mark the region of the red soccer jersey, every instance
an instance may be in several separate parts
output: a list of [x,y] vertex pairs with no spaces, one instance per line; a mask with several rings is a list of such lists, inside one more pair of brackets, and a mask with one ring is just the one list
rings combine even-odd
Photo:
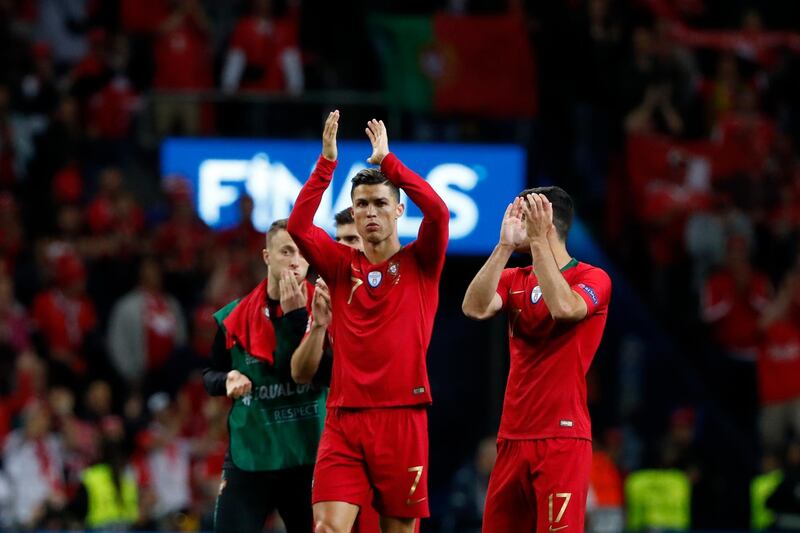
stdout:
[[325,231],[313,225],[312,221],[322,196],[329,184],[336,164],[320,157],[314,171],[299,195],[289,220],[288,229],[304,256],[327,282],[332,296],[333,319],[329,328],[334,350],[332,378],[328,407],[369,408],[428,404],[431,400],[425,359],[438,303],[438,290],[448,238],[449,210],[442,200],[422,178],[404,166],[392,153],[382,161],[381,169],[391,182],[404,190],[424,214],[417,240],[405,246],[391,258],[379,264],[371,264],[363,253],[333,241]]
[[586,374],[599,345],[606,321],[612,283],[604,270],[573,260],[561,271],[572,289],[584,299],[588,308],[587,316],[579,322],[557,322],[551,317],[532,267],[504,269],[497,291],[508,314],[510,351],[511,361],[499,433],[499,438],[514,439],[532,439],[566,437],[591,439],[591,430],[586,395]]

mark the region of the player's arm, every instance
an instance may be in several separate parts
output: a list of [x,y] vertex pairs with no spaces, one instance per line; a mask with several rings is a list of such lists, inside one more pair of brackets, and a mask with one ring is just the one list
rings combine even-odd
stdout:
[[521,199],[517,198],[513,203],[508,205],[501,225],[500,240],[490,256],[468,287],[462,305],[462,310],[467,317],[481,321],[490,318],[499,312],[503,306],[503,300],[498,291],[498,287],[503,270],[514,250],[524,242],[525,232],[521,218]]
[[252,385],[251,380],[236,370],[232,369],[232,362],[230,352],[226,346],[226,334],[222,328],[218,328],[216,335],[213,342],[209,366],[203,369],[203,380],[206,391],[212,396],[222,396],[226,395],[231,398],[236,399],[250,392]]
[[404,190],[412,201],[419,207],[423,214],[423,219],[418,233],[417,246],[421,257],[428,259],[434,264],[442,266],[448,241],[450,212],[446,204],[431,186],[420,176],[407,167],[393,154],[389,151],[387,130],[383,122],[372,119],[365,130],[372,144],[373,152],[367,162],[381,166],[381,170],[394,185]]
[[339,111],[334,111],[327,118],[323,133],[323,150],[311,175],[299,194],[288,220],[287,230],[297,245],[302,254],[317,271],[326,278],[331,279],[335,276],[335,264],[331,259],[340,256],[346,248],[334,242],[326,232],[312,223],[323,195],[330,183],[337,161],[336,133],[338,129]]
[[550,244],[550,239],[555,237],[555,229],[552,222],[552,205],[543,194],[529,194],[521,204],[525,217],[526,232],[529,238],[535,273],[542,291],[542,295],[553,319],[559,321],[579,321],[586,317],[589,309],[587,304],[583,297],[572,288],[563,276],[557,263]]
[[291,360],[291,374],[294,381],[299,384],[311,383],[317,373],[324,351],[324,344],[328,326],[331,320],[331,311],[330,296],[324,281],[320,278],[317,282],[312,302],[312,320],[307,334],[293,354]]

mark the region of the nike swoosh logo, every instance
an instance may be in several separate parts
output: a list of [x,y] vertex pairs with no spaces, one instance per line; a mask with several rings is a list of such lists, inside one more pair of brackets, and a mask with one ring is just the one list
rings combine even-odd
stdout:
[[561,526],[559,527],[555,527],[551,525],[550,527],[549,525],[549,530],[551,533],[554,532],[564,529],[568,527],[568,525]]
[[411,499],[407,499],[406,504],[407,505],[409,506],[417,504],[422,502],[426,500],[428,498],[424,497],[423,498],[416,500],[412,501]]
[[510,294],[518,294],[526,292],[523,290],[518,290],[520,291],[511,291]]

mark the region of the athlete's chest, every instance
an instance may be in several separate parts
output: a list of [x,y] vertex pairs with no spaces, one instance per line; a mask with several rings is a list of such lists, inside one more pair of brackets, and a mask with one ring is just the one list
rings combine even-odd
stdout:
[[[554,335],[559,331],[559,325],[552,317],[544,297],[541,285],[535,275],[521,273],[516,276],[510,287],[507,299],[507,306],[510,335],[515,336],[539,338]],[[569,284],[571,276],[564,275]]]
[[339,304],[343,303],[348,309],[372,309],[378,306],[387,306],[387,311],[399,305],[416,291],[420,278],[418,267],[412,255],[401,252],[390,259],[379,264],[371,264],[362,257],[354,258],[339,281],[336,300]]

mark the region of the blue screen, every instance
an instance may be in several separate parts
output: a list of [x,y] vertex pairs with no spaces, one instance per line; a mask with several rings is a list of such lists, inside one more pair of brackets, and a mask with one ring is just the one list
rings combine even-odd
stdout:
[[[193,189],[193,201],[199,215],[210,227],[221,230],[239,223],[238,199],[245,192],[254,199],[253,223],[257,229],[265,230],[273,220],[287,217],[303,184],[312,170],[321,150],[320,141],[169,138],[161,146],[161,176],[179,174],[188,179]],[[497,242],[500,224],[506,206],[525,185],[525,151],[517,145],[444,144],[391,142],[390,148],[403,163],[426,179],[441,196],[451,210],[449,254],[481,254],[489,252]],[[372,153],[367,141],[338,141],[338,166],[332,183],[322,200],[314,222],[332,234],[334,213],[351,206],[349,179],[360,170],[367,167],[366,158]],[[414,240],[422,218],[420,210],[403,195],[406,211],[397,224],[402,243]]]

